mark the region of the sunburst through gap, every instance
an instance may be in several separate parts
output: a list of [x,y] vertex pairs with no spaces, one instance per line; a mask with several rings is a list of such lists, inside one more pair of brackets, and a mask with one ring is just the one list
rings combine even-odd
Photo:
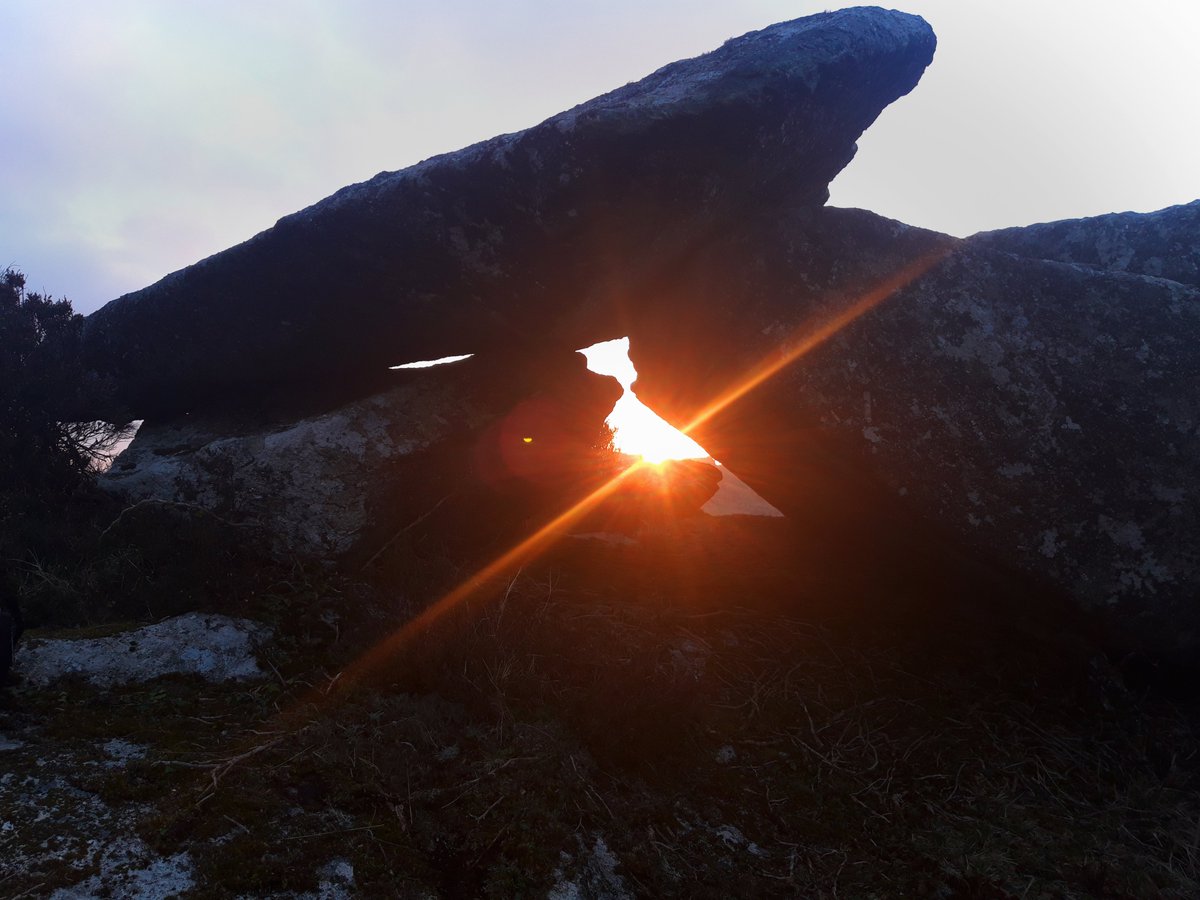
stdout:
[[632,386],[638,375],[629,356],[629,338],[625,337],[595,344],[580,351],[587,360],[587,366],[591,371],[616,378],[623,388],[623,393],[606,420],[614,433],[614,448],[623,453],[640,457],[648,463],[660,463],[674,459],[704,459],[710,456],[700,445],[664,420],[643,404],[632,391]]

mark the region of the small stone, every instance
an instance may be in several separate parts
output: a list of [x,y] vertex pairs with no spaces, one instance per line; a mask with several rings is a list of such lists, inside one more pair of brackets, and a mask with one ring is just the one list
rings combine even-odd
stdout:
[[[18,671],[28,683],[44,686],[68,675],[79,675],[97,688],[146,681],[168,674],[196,675],[212,682],[251,679],[263,675],[254,656],[254,648],[267,634],[265,627],[254,622],[222,616],[191,613],[111,637],[86,639],[31,640],[17,657]],[[116,740],[111,746],[126,745]]]

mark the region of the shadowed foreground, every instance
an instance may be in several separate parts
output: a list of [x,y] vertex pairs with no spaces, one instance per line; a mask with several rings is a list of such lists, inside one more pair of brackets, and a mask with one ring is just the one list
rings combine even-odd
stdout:
[[[1067,621],[1052,597],[918,534],[889,542],[867,530],[860,545],[814,521],[684,516],[601,538],[566,537],[523,570],[503,573],[433,624],[423,640],[352,689],[340,691],[338,673],[369,646],[463,578],[464,561],[441,552],[435,514],[358,580],[294,571],[224,610],[275,623],[276,638],[258,653],[268,679],[251,685],[210,685],[180,677],[102,692],[79,683],[13,690],[4,697],[0,731],[6,738],[0,803],[13,827],[0,834],[0,887],[13,896],[86,882],[131,894],[138,884],[168,885],[188,897],[305,895],[433,897],[816,896],[952,896],[987,897],[1195,896],[1197,886],[1194,719],[1187,710],[1138,689],[1081,638],[1060,638]],[[1013,618],[1013,592],[1024,592],[1024,615]]]

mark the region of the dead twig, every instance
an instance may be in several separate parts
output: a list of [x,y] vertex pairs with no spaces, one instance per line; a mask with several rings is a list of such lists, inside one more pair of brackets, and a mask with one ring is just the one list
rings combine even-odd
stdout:
[[145,498],[121,510],[111,523],[100,532],[99,538],[103,539],[110,531],[118,525],[127,514],[143,507],[153,505],[163,507],[171,507],[192,510],[206,515],[227,526],[238,528],[250,528],[261,527],[261,523],[255,520],[243,522],[237,522],[227,519],[204,507],[193,503],[156,498]]
[[282,735],[272,740],[255,746],[248,750],[234,756],[211,768],[211,790],[196,803],[197,807],[215,794],[219,786],[220,781],[237,765],[265,750],[269,749],[284,739]]
[[[459,785],[462,788],[467,788],[484,780],[493,776],[503,769],[516,762],[528,761],[538,758],[534,756],[527,756],[523,757],[513,757],[493,767],[484,773]],[[443,809],[447,808],[462,799],[470,791],[464,790],[455,797],[444,805]]]
[[471,817],[479,824],[505,797],[498,797],[484,812],[477,816],[472,815]]
[[453,491],[439,500],[433,507],[399,530],[380,547],[360,568],[360,572],[365,571],[403,535],[429,517],[453,495]]
[[345,834],[361,831],[372,831],[384,827],[383,825],[369,825],[346,829],[337,829],[299,835],[285,836],[279,840],[299,840],[332,835]]
[[250,834],[252,833],[248,827],[227,814],[223,815],[224,818],[245,833]]

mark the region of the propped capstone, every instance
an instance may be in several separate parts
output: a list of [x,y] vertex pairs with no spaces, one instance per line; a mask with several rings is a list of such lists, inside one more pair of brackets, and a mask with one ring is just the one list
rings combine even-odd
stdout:
[[623,335],[627,305],[650,302],[637,286],[680,262],[681,255],[766,204],[816,208],[826,200],[829,181],[853,158],[856,139],[889,103],[911,90],[932,58],[936,38],[920,17],[876,8],[859,8],[812,16],[745,35],[704,56],[681,61],[522,132],[506,135],[346,188],[249,240],[110,303],[87,319],[86,346],[93,363],[119,380],[119,397],[135,416],[155,417],[335,386],[348,398],[379,388],[390,364],[522,345],[576,347]]

